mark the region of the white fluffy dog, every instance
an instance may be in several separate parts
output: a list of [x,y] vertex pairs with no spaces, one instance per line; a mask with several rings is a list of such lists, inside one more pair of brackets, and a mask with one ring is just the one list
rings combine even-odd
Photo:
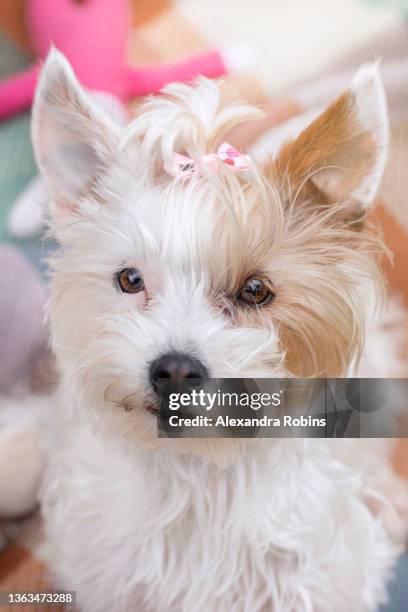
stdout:
[[52,260],[52,293],[50,303],[52,338],[62,381],[46,412],[42,431],[47,461],[40,497],[52,554],[50,562],[57,586],[75,590],[83,612],[166,612],[322,612],[373,612],[386,597],[386,583],[400,548],[386,527],[389,504],[382,493],[400,494],[381,442],[313,440],[157,439],[155,414],[159,376],[273,377],[280,376],[345,376],[363,355],[365,330],[373,305],[367,301],[367,283],[373,300],[382,286],[375,259],[379,239],[365,227],[364,212],[373,200],[386,161],[387,123],[383,91],[374,66],[361,69],[346,92],[294,140],[286,143],[277,155],[258,164],[240,156],[243,168],[216,154],[229,128],[258,115],[254,108],[222,102],[217,84],[202,79],[195,88],[179,84],[168,86],[163,96],[149,100],[141,116],[123,130],[113,123],[80,87],[64,57],[54,51],[44,67],[33,111],[33,138],[38,164],[52,195],[50,227],[62,247]]

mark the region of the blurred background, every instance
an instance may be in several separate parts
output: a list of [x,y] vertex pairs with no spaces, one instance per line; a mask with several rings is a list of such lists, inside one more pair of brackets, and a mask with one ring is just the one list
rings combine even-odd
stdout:
[[[209,49],[242,44],[247,47],[247,69],[226,76],[226,85],[248,101],[262,106],[267,111],[267,119],[257,126],[243,126],[241,133],[234,133],[235,140],[243,149],[257,137],[293,115],[327,102],[337,94],[361,63],[382,58],[382,71],[389,99],[392,137],[390,159],[375,215],[383,230],[387,245],[394,254],[394,263],[384,262],[390,293],[401,311],[397,332],[401,338],[401,360],[408,364],[408,327],[403,314],[408,304],[408,0],[129,0],[132,12],[127,42],[129,62],[135,66],[175,61]],[[52,246],[43,239],[41,227],[22,235],[10,230],[10,214],[16,200],[36,173],[29,136],[30,112],[26,111],[0,122],[0,393],[7,393],[23,380],[34,390],[44,390],[51,386],[54,378],[52,360],[47,348],[47,331],[42,322],[42,307],[48,290],[42,260]],[[37,590],[45,586],[44,544],[38,517],[34,516],[20,526],[17,542],[0,556],[0,590]],[[27,0],[0,0],[0,80],[25,68],[35,60],[26,17]],[[399,471],[408,475],[408,447],[401,443],[398,447],[395,464]],[[127,102],[130,115],[137,114],[142,99],[136,98]],[[78,5],[98,0],[65,0]]]
[[370,43],[400,20],[400,16],[391,3],[385,3],[374,11],[372,6],[356,0],[280,0],[240,0],[233,2],[229,0],[176,0],[178,8],[212,44],[218,45],[248,40],[255,43],[259,51],[259,60],[251,71],[263,84],[270,95],[277,95],[295,83],[315,74],[365,42]]

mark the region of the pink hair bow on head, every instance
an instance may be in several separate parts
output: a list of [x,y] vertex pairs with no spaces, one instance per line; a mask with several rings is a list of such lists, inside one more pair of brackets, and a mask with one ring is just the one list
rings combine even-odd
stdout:
[[216,173],[219,168],[219,161],[225,163],[234,172],[240,172],[248,170],[250,166],[250,156],[242,154],[230,144],[226,143],[222,143],[215,154],[208,154],[195,159],[179,154],[173,154],[171,161],[164,166],[167,173],[175,177],[182,176],[186,178],[196,175],[201,175],[205,167],[210,168]]

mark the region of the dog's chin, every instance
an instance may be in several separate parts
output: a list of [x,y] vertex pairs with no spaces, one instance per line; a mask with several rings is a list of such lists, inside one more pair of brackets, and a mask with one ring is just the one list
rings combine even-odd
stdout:
[[240,457],[244,449],[255,441],[240,439],[218,438],[179,438],[159,437],[158,428],[158,422],[160,410],[160,402],[151,395],[139,393],[126,395],[109,402],[111,410],[105,412],[102,420],[98,416],[98,425],[103,429],[105,437],[129,448],[138,447],[153,453],[164,450],[181,456],[194,457],[203,461],[221,466],[229,465]]
[[216,465],[222,468],[226,467],[238,461],[247,447],[252,446],[255,448],[255,440],[219,438],[157,438],[151,442],[143,441],[144,448],[152,452],[162,450],[177,455],[182,459],[184,458],[188,461],[195,459],[203,463]]

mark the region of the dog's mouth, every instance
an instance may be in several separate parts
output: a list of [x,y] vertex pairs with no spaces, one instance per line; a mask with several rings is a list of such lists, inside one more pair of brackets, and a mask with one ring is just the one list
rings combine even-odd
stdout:
[[[156,417],[159,416],[166,418],[168,412],[170,416],[171,411],[170,411],[163,406],[159,400],[155,400],[151,398],[146,398],[142,404],[142,408],[151,415]],[[118,403],[126,412],[130,412],[137,408],[137,404],[135,403],[134,398],[127,397]]]
[[156,402],[152,402],[150,401],[144,404],[144,406],[145,410],[154,416],[157,416],[159,412],[159,406]]
[[[164,421],[168,420],[170,416],[174,416],[176,414],[174,410],[170,410],[166,402],[165,401],[161,403],[160,400],[156,402],[149,400],[142,405],[146,411],[152,415],[159,418]],[[188,418],[192,419],[197,416],[197,413],[189,412],[183,410],[182,414],[183,418]]]
[[143,401],[144,402],[137,401],[137,396],[133,395],[128,396],[124,397],[120,400],[115,401],[111,400],[117,406],[121,408],[126,412],[131,412],[135,410],[139,410],[142,408],[154,416],[158,415],[160,408],[160,403],[152,398],[147,396]]

